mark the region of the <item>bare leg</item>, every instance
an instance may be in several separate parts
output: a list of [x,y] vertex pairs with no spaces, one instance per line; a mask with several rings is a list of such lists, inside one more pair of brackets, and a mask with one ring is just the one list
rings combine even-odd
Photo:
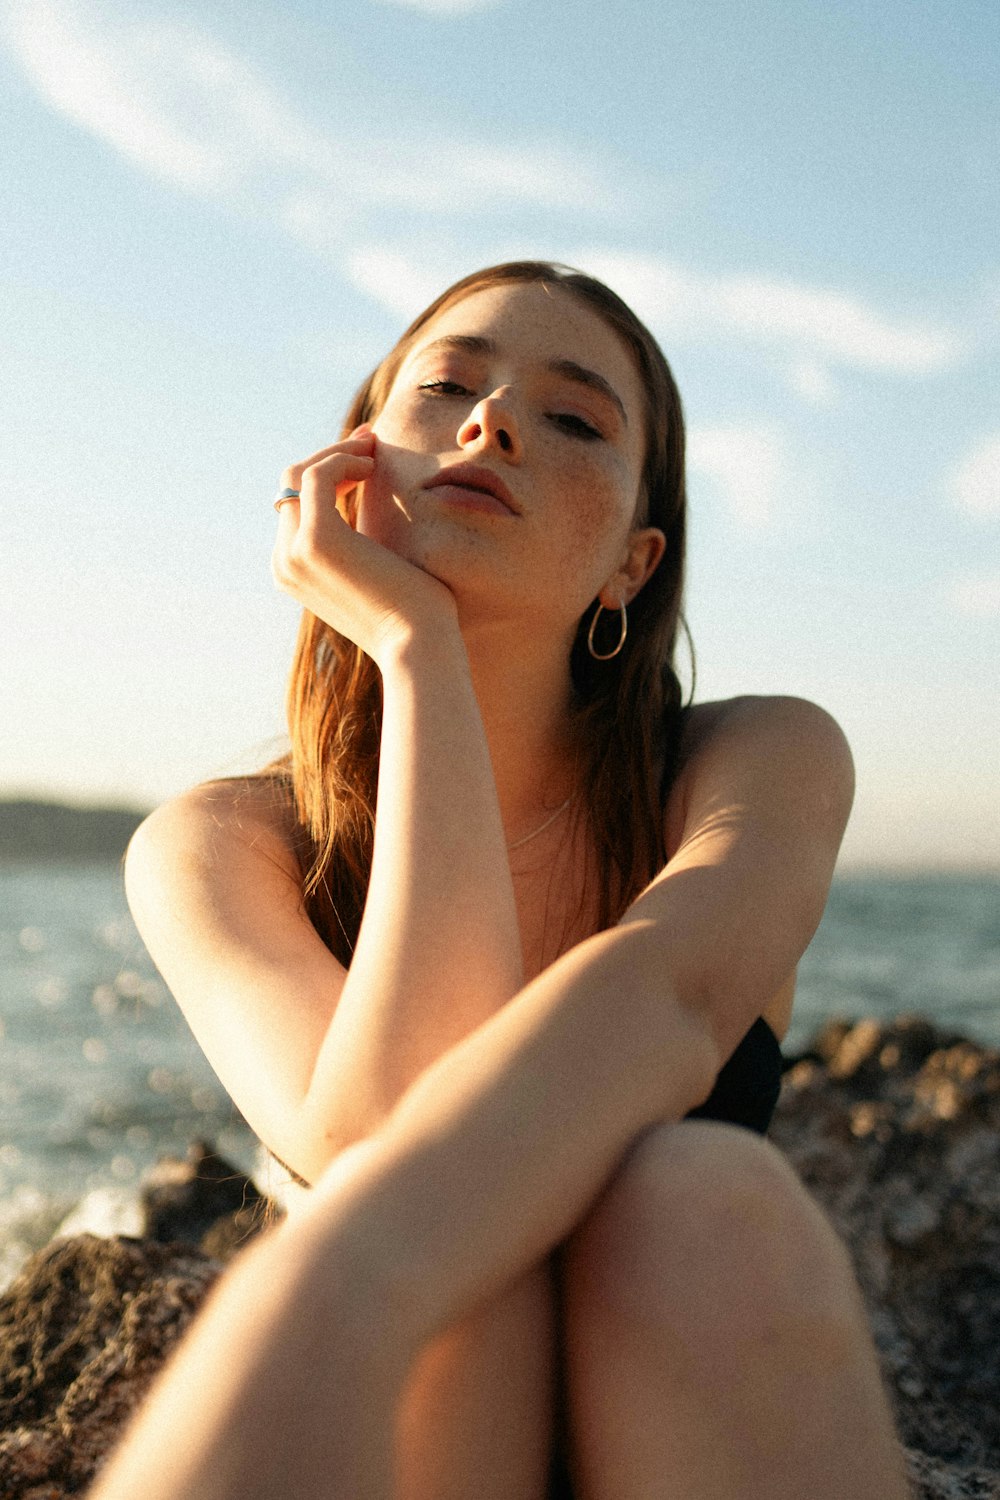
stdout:
[[[320,1223],[311,1209],[246,1250],[220,1281],[90,1491],[89,1500],[269,1500],[282,1495],[301,1500],[394,1500],[391,1436],[395,1413],[416,1349],[394,1298],[394,1284],[384,1280],[352,1233],[352,1194],[331,1203],[317,1190],[314,1207],[324,1212]],[[358,1153],[344,1153],[353,1170],[360,1161]]]
[[571,1460],[581,1500],[844,1500],[903,1500],[909,1491],[865,1316],[846,1251],[783,1157],[770,1144],[736,1127],[698,1122],[656,1126],[642,1137],[564,1251]]
[[397,1500],[466,1500],[474,1493],[478,1500],[545,1500],[551,1438],[554,1372],[552,1275],[547,1261],[433,1341],[419,1355],[407,1383],[397,1424]]

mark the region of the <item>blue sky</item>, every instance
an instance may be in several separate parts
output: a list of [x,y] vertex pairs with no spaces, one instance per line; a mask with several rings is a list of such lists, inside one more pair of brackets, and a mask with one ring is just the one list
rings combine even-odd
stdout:
[[743,0],[628,0],[600,6],[566,0],[295,0],[203,6],[130,0],[2,0],[0,14],[3,359],[0,371],[0,610],[1,794],[152,804],[200,780],[257,765],[279,745],[297,607],[270,582],[274,487],[284,465],[329,441],[351,392],[416,309],[456,275],[516,254],[564,259],[604,277],[647,319],[674,365],[689,417],[692,532],[688,610],[698,655],[698,698],[788,691],[818,700],[841,720],[855,749],[860,786],[843,865],[1000,866],[1000,182],[1000,9],[989,0],[747,3]]

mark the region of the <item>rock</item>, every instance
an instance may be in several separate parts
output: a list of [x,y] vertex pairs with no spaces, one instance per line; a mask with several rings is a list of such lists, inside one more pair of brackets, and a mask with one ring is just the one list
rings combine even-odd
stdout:
[[[999,1500],[1000,1488],[1000,1054],[917,1018],[900,1017],[894,1023],[837,1021],[824,1027],[808,1050],[789,1060],[770,1137],[788,1155],[850,1249],[908,1460],[915,1500]],[[146,1239],[88,1237],[54,1242],[31,1261],[0,1302],[0,1500],[60,1500],[83,1489],[226,1259],[265,1218],[268,1200],[201,1141],[184,1162],[163,1165],[146,1189]]]
[[86,1235],[53,1242],[31,1260],[0,1301],[0,1500],[55,1500],[83,1491],[180,1334],[184,1331],[222,1266],[195,1248],[120,1237],[105,1239]]
[[785,1151],[851,1251],[901,1436],[909,1454],[911,1479],[921,1500],[1000,1496],[1000,1052],[934,1027],[925,1017],[902,1017],[893,1022],[829,1023],[800,1058],[790,1058],[770,1138]]
[[[164,1159],[145,1175],[140,1198],[144,1215],[143,1234],[161,1243],[180,1241],[198,1244],[211,1232],[213,1237],[213,1253],[225,1260],[258,1225],[266,1209],[265,1200],[252,1180],[224,1158],[217,1156],[209,1143],[199,1140],[191,1143],[185,1160]],[[224,1226],[218,1221],[229,1220]]]
[[[28,1262],[0,1300],[0,1500],[57,1500],[83,1490],[227,1260],[275,1214],[252,1182],[203,1141],[195,1141],[183,1161],[163,1160],[146,1175],[139,1202],[88,1195],[60,1227],[60,1235]],[[118,1233],[105,1237],[79,1231],[83,1225],[139,1228],[141,1237]]]

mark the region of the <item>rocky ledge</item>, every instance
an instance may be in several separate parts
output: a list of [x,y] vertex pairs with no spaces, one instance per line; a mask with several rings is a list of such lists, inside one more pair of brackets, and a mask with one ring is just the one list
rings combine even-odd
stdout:
[[[1000,1054],[917,1018],[900,1017],[893,1024],[830,1022],[804,1053],[789,1060],[771,1139],[789,1156],[851,1250],[919,1500],[999,1500],[1000,1487]],[[130,1413],[225,1262],[264,1221],[266,1205],[253,1185],[199,1142],[185,1164],[165,1163],[146,1186],[144,1237],[59,1237],[31,1260],[0,1302],[0,1500],[57,1500],[82,1493]]]

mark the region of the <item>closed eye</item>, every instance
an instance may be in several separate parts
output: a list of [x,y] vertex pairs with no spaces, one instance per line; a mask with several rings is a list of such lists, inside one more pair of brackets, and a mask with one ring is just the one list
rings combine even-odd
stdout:
[[552,415],[555,422],[569,432],[586,440],[603,440],[603,434],[594,426],[583,418],[571,413],[557,413]]
[[449,380],[436,379],[420,383],[418,389],[432,395],[455,396],[470,396],[474,394],[467,388],[455,381]]

